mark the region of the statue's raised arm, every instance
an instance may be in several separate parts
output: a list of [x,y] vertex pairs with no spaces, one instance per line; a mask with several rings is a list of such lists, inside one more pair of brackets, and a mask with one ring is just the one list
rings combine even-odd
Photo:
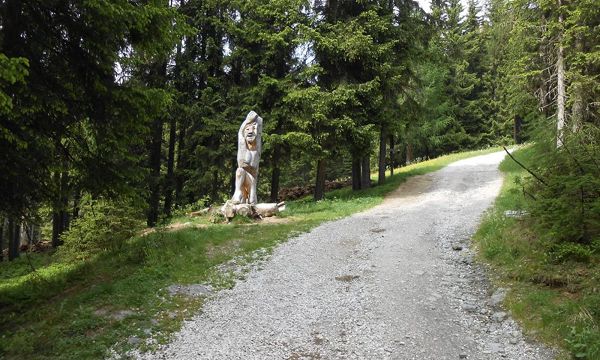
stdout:
[[235,203],[241,203],[256,204],[257,200],[257,194],[256,190],[257,184],[260,156],[262,148],[262,134],[263,120],[255,111],[250,111],[241,125],[238,134],[238,145],[237,162],[238,166],[236,173],[235,191],[232,200]]

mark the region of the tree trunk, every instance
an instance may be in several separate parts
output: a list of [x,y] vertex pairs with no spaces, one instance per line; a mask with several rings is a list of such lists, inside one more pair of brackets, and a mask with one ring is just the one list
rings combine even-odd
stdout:
[[407,143],[406,148],[406,164],[408,165],[412,163],[414,159],[413,151],[413,147],[411,143]]
[[152,136],[149,151],[149,161],[150,173],[148,182],[150,194],[148,200],[147,226],[154,227],[158,221],[159,213],[160,187],[161,148],[162,144],[163,128],[163,119],[159,116],[157,116],[152,125]]
[[395,175],[394,174],[395,162],[395,145],[394,140],[395,140],[393,135],[390,135],[389,139],[390,147],[389,154],[390,152],[390,164],[391,176]]
[[513,137],[515,144],[521,144],[522,140],[521,134],[522,124],[522,119],[519,115],[515,115],[514,120],[514,126]]
[[63,233],[69,226],[69,215],[67,211],[69,199],[68,176],[68,172],[65,171],[61,172],[56,172],[54,175],[54,180],[58,185],[58,199],[54,205],[52,217],[52,235],[51,244],[55,248],[63,244],[61,237]]
[[62,243],[60,239],[61,229],[60,230],[61,224],[61,219],[60,214],[58,211],[54,211],[52,217],[52,237],[51,241],[52,247],[56,248],[62,244]]
[[71,220],[75,220],[79,217],[80,209],[80,204],[82,196],[80,190],[77,190],[74,195],[72,212],[71,216]]
[[380,131],[380,139],[378,166],[378,184],[381,185],[385,183],[386,158],[386,136],[385,131],[382,126],[382,128]]
[[4,233],[6,228],[5,223],[6,221],[4,217],[0,216],[0,261],[1,263],[4,259],[3,257],[4,243]]
[[165,186],[165,193],[164,212],[167,217],[171,216],[172,205],[173,201],[173,195],[175,184],[174,172],[175,150],[176,136],[177,138],[176,129],[176,120],[175,116],[172,116],[170,122],[169,144],[168,147],[167,173],[166,177]]
[[360,190],[362,186],[361,185],[361,162],[360,157],[354,156],[352,158],[352,189],[355,190]]
[[[61,173],[60,200],[60,210],[61,230],[60,234],[61,234],[70,227],[70,218],[68,210],[69,204],[70,193],[69,182],[69,176],[66,170]],[[65,161],[65,169],[67,169],[67,164]]]
[[314,201],[322,200],[324,197],[325,188],[326,168],[326,159],[319,159],[317,162],[317,170],[315,187],[314,192]]
[[365,155],[362,159],[362,168],[362,172],[361,181],[362,189],[366,189],[370,188],[371,184],[371,180],[370,175],[371,177],[370,160],[370,155]]
[[186,140],[186,127],[183,122],[180,127],[178,137],[177,156],[177,160],[175,176],[175,200],[176,204],[181,205],[181,193],[183,189],[184,179],[184,170],[186,167],[185,146]]
[[571,124],[570,125],[571,131],[574,133],[578,132],[578,131],[585,120],[585,109],[583,95],[583,90],[581,84],[576,85],[571,93],[573,98],[572,113],[570,119]]
[[278,198],[280,175],[280,169],[279,165],[281,156],[281,145],[275,145],[272,156],[272,168],[271,181],[270,202],[278,202]]
[[24,226],[25,230],[25,241],[26,239],[28,245],[31,246],[38,243],[40,240],[41,235],[40,226],[37,224],[29,223]]
[[[564,129],[566,117],[565,108],[566,91],[565,86],[565,75],[564,52],[564,48],[562,42],[562,34],[561,34],[558,41],[557,64],[556,63],[557,69],[557,125],[556,146],[558,147],[562,146],[564,139]],[[562,27],[563,19],[562,12],[559,8],[559,23]],[[562,6],[562,1],[558,0],[559,7]],[[560,29],[561,33],[562,29]]]
[[236,157],[233,157],[231,162],[231,166],[230,185],[230,195],[233,195],[235,191],[236,174],[237,168],[238,166]]
[[[214,202],[219,201],[220,198],[219,193],[219,168],[214,168],[213,172],[212,173],[212,184],[211,197],[211,201]],[[258,177],[256,180],[258,181]]]
[[10,218],[8,226],[8,260],[11,261],[19,257],[20,228],[18,222],[14,218]]

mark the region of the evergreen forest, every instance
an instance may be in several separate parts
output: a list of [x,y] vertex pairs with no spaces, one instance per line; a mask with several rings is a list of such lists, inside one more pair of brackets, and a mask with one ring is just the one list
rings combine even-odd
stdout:
[[[259,202],[293,201],[294,190],[319,203],[331,187],[346,185],[357,193],[384,185],[399,167],[455,152],[528,143],[536,154],[522,163],[529,173],[515,181],[532,223],[552,261],[598,261],[600,253],[600,5],[597,0],[432,0],[428,12],[411,0],[25,0],[0,1],[0,261],[20,260],[39,243],[46,243],[51,254],[84,261],[104,251],[120,251],[128,240],[145,228],[160,227],[176,216],[223,203],[234,192],[238,129],[246,114],[253,109],[265,120],[258,190]],[[600,302],[590,316],[600,320]],[[597,322],[592,338],[599,340]]]

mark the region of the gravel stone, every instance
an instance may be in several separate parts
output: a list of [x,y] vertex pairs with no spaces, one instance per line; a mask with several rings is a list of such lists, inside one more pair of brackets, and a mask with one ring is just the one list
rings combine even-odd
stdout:
[[501,322],[505,320],[507,316],[507,313],[505,312],[494,312],[496,313],[492,314],[492,320],[496,322]]
[[508,290],[505,288],[498,288],[492,295],[490,298],[489,303],[491,307],[498,307],[501,305],[505,298]]
[[191,297],[195,297],[204,296],[211,294],[213,290],[212,286],[204,284],[195,284],[187,285],[173,284],[166,288],[167,292],[172,296],[177,295],[183,295]]
[[127,343],[131,345],[137,345],[141,343],[142,341],[139,337],[133,336],[132,336],[128,338]]
[[479,309],[476,305],[469,303],[465,303],[461,305],[462,309],[468,312],[472,312],[473,313],[478,311]]
[[121,321],[128,317],[132,316],[136,314],[134,311],[130,310],[122,310],[109,314],[109,316],[113,319],[117,321]]
[[[343,219],[326,223],[277,247],[261,265],[262,269],[253,268],[246,273],[246,280],[237,282],[234,288],[213,293],[206,301],[201,311],[184,324],[171,343],[160,347],[156,353],[131,352],[127,355],[140,359],[228,359],[236,360],[303,359],[453,359],[471,357],[481,360],[503,359],[536,360],[554,359],[556,352],[541,345],[524,341],[505,347],[515,331],[521,339],[521,330],[511,318],[496,324],[490,317],[462,310],[463,303],[477,304],[481,309],[489,306],[491,289],[484,267],[475,262],[467,264],[462,261],[469,248],[469,240],[464,240],[463,251],[452,251],[452,244],[458,239],[470,239],[482,214],[498,194],[502,179],[497,167],[505,154],[495,153],[459,161],[435,173],[411,178],[377,207]],[[371,229],[385,229],[385,237],[381,237]]]

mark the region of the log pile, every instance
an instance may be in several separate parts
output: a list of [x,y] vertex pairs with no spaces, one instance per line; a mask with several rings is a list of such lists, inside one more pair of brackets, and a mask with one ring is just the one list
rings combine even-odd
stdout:
[[229,200],[220,209],[221,213],[229,220],[235,217],[236,215],[245,216],[253,218],[260,218],[274,216],[278,214],[281,211],[285,210],[285,202],[275,203],[262,203],[256,204],[236,203],[230,200]]

